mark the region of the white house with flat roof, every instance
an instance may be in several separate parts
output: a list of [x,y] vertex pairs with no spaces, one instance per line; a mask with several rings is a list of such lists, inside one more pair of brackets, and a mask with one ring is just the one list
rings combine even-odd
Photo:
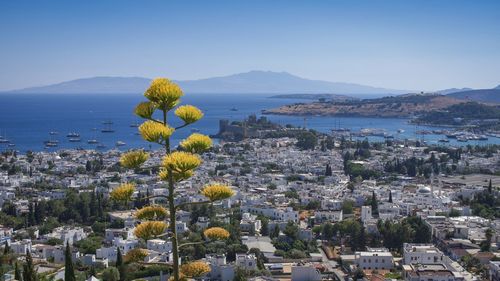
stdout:
[[392,269],[394,266],[394,262],[392,254],[388,251],[382,251],[375,250],[371,251],[363,251],[355,253],[355,262],[359,268],[364,269],[362,270],[369,269],[367,270],[374,269]]

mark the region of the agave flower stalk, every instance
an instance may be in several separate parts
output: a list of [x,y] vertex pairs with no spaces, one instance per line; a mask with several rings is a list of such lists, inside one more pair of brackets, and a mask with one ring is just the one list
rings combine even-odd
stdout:
[[[200,261],[179,265],[179,248],[192,243],[179,244],[176,228],[176,212],[183,207],[189,205],[205,204],[231,197],[234,193],[231,188],[217,183],[206,186],[199,192],[208,199],[201,202],[189,202],[175,205],[175,187],[176,183],[187,179],[193,175],[194,171],[201,163],[201,158],[198,154],[210,149],[212,142],[209,137],[198,133],[193,134],[179,144],[182,151],[172,151],[171,146],[171,136],[178,130],[196,122],[203,117],[203,112],[195,106],[189,105],[178,106],[183,93],[179,86],[167,79],[154,79],[144,95],[149,101],[139,103],[134,110],[136,115],[146,120],[138,129],[143,138],[147,141],[161,145],[166,150],[158,175],[160,180],[165,181],[168,195],[160,195],[167,198],[167,208],[157,205],[146,206],[137,212],[137,218],[145,221],[138,226],[135,231],[136,236],[145,240],[159,237],[168,236],[172,244],[173,258],[172,273],[171,280],[179,281],[187,277],[196,277],[205,274],[209,271],[209,266]],[[149,155],[140,149],[123,154],[120,160],[121,165],[130,169],[137,169],[148,160]],[[113,199],[127,202],[132,195],[134,186],[125,184],[122,188],[111,194]],[[210,240],[219,240],[226,239],[229,235],[227,231],[221,228],[205,230],[205,237]],[[167,119],[168,112],[175,109],[174,114],[184,123],[176,128],[170,126]],[[139,260],[145,253],[139,250],[130,256],[130,260]],[[159,120],[152,117],[156,111],[160,111],[162,118]],[[170,220],[168,225],[161,221],[168,216]],[[169,232],[165,232],[168,227]]]

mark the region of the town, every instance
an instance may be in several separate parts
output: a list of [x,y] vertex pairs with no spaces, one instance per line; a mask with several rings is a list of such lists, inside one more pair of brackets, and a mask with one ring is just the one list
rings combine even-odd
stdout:
[[[175,205],[182,206],[176,214],[176,231],[186,246],[180,249],[180,261],[204,260],[211,270],[195,280],[281,280],[304,281],[335,280],[500,280],[500,196],[500,146],[494,145],[453,147],[390,139],[380,142],[372,142],[362,138],[349,139],[335,133],[325,134],[299,128],[272,126],[267,120],[250,117],[245,122],[232,124],[221,120],[222,131],[236,133],[201,155],[202,163],[191,178],[178,182]],[[2,249],[0,273],[5,281],[64,280],[66,271],[71,270],[78,280],[167,280],[173,260],[172,241],[161,235],[148,241],[136,236],[136,230],[141,221],[135,214],[144,206],[164,203],[168,190],[156,174],[164,150],[152,150],[144,168],[128,170],[120,165],[121,151],[63,150],[55,152],[29,152],[25,154],[5,150],[0,157],[0,240]],[[224,183],[234,191],[234,196],[208,205],[186,204],[205,201],[199,190],[210,182]],[[125,183],[134,183],[136,188],[131,201],[125,204],[113,200],[111,194]],[[204,229],[221,226],[229,232],[229,238],[222,241],[206,240]]]

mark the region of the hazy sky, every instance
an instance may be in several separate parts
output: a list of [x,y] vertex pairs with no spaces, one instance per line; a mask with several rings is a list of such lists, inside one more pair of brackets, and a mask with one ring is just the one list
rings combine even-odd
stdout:
[[431,90],[454,87],[490,88],[500,84],[500,1],[441,0],[437,1],[383,1],[379,0],[357,1],[290,1],[257,0],[239,1],[209,1],[95,0],[75,1],[39,0],[33,1],[0,1],[0,90],[42,85],[78,78],[97,76],[139,76],[150,77],[165,76],[175,79],[193,79],[224,75],[253,70],[286,71],[306,78],[355,83],[392,88],[414,90]]

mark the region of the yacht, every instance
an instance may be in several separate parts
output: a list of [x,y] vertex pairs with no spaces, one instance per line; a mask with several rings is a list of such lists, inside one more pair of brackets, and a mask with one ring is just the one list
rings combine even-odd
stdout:
[[451,142],[447,139],[443,138],[443,139],[438,140],[438,142],[444,143],[448,143]]
[[116,146],[122,146],[126,145],[126,143],[122,141],[117,141],[116,144]]
[[70,138],[79,138],[80,136],[80,134],[75,132],[71,132],[67,134],[67,137]]
[[56,131],[50,131],[49,134],[52,135],[57,135],[60,134]]
[[99,142],[95,139],[91,139],[86,142],[89,144],[96,144]]
[[137,122],[133,123],[132,124],[131,122],[130,127],[135,128],[139,127],[140,124]]
[[72,137],[74,138],[69,138],[69,142],[79,142],[82,140],[78,137]]

